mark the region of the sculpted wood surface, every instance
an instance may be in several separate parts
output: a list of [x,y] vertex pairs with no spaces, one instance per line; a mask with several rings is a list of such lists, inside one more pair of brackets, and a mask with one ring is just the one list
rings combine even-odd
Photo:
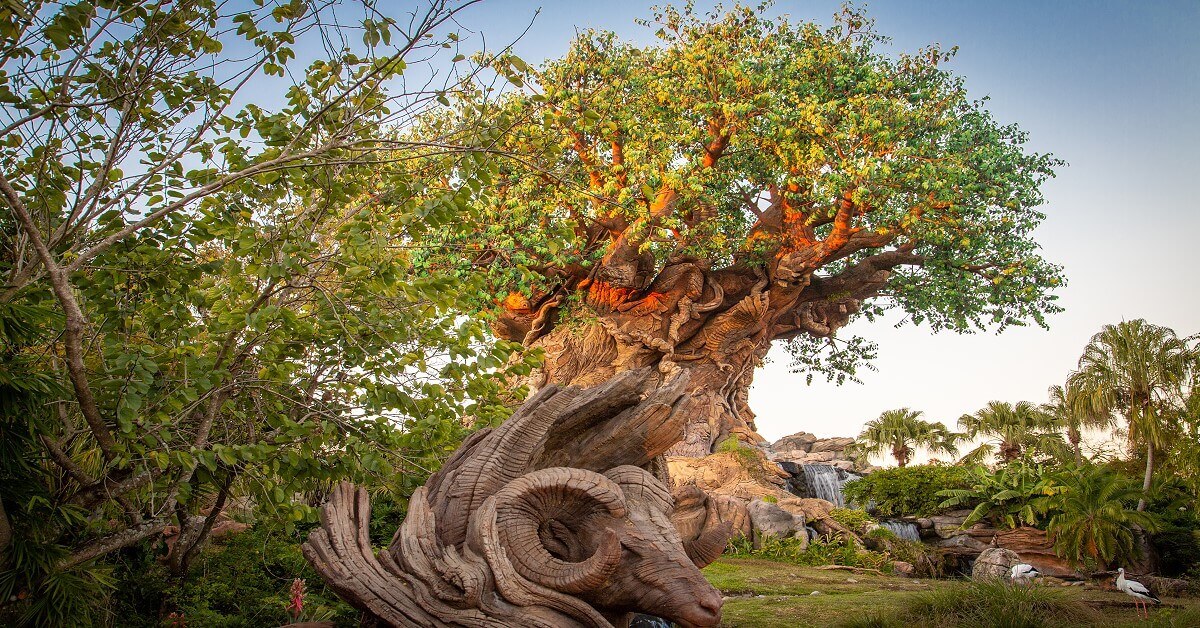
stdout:
[[662,616],[684,626],[713,626],[720,622],[721,597],[698,570],[719,556],[732,531],[728,523],[689,527],[684,539],[672,521],[673,500],[662,479],[651,473],[656,458],[678,440],[693,409],[684,372],[655,387],[658,376],[648,369],[625,371],[601,386],[586,389],[545,386],[500,427],[477,432],[411,498],[407,516],[388,549],[375,554],[368,537],[369,505],[365,490],[342,483],[321,511],[321,527],[313,531],[303,548],[305,556],[339,596],[366,612],[369,621],[388,626],[533,626],[550,628],[625,626],[635,610]]

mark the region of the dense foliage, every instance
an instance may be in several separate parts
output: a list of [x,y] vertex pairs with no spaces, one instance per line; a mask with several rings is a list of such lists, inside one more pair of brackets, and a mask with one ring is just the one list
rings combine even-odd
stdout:
[[[1030,234],[1042,219],[1040,187],[1060,162],[1028,151],[1024,132],[997,121],[946,66],[955,52],[934,47],[890,58],[880,50],[886,40],[863,15],[848,9],[829,27],[769,19],[747,7],[704,15],[691,7],[663,9],[642,23],[658,37],[657,45],[636,47],[610,32],[583,31],[563,57],[536,68],[505,61],[499,70],[529,89],[502,102],[495,116],[513,129],[498,144],[532,165],[506,167],[496,183],[496,195],[472,228],[448,235],[447,242],[469,254],[431,259],[431,266],[446,264],[487,275],[489,288],[478,305],[511,313],[513,339],[547,333],[557,320],[543,320],[543,308],[560,308],[562,322],[588,320],[623,305],[640,304],[656,274],[667,264],[696,259],[719,277],[761,278],[770,299],[778,337],[793,339],[799,364],[846,375],[871,348],[861,341],[835,346],[823,362],[815,338],[826,338],[858,311],[858,301],[886,291],[888,297],[863,306],[868,316],[895,307],[938,329],[970,330],[1038,322],[1057,309],[1052,291],[1064,281],[1058,267],[1041,258]],[[848,308],[793,321],[815,307],[802,290]]]
[[[472,427],[504,418],[514,391],[504,390],[505,378],[529,372],[534,358],[510,360],[514,345],[490,342],[482,322],[460,315],[478,286],[452,277],[412,273],[415,237],[448,213],[465,213],[497,165],[476,151],[494,132],[482,124],[465,124],[420,145],[400,139],[397,125],[435,109],[471,75],[467,70],[421,88],[389,92],[418,60],[452,55],[457,37],[446,29],[464,3],[434,2],[402,24],[380,15],[373,0],[320,3],[145,2],[109,1],[0,6],[0,277],[0,444],[0,624],[77,624],[104,621],[102,597],[114,583],[110,558],[123,548],[146,547],[172,525],[180,540],[163,560],[172,577],[185,578],[211,529],[230,504],[254,504],[255,515],[289,525],[312,520],[323,492],[346,478],[403,494],[424,479]],[[347,27],[341,20],[355,10],[364,16]],[[295,61],[300,49],[313,50],[302,66]]]
[[871,473],[861,479],[849,482],[842,488],[848,502],[862,506],[870,505],[873,512],[883,517],[896,516],[911,516],[926,517],[943,511],[941,504],[945,499],[936,495],[939,491],[964,488],[969,485],[970,473],[966,467],[943,465],[919,465],[910,467],[882,469]]

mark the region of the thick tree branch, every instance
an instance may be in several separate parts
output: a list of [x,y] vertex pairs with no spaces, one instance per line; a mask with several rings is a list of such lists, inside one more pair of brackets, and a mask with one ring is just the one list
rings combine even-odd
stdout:
[[63,308],[65,316],[63,339],[68,373],[82,414],[98,444],[106,461],[111,461],[115,455],[116,441],[103,420],[89,383],[84,360],[84,351],[82,339],[86,323],[84,315],[73,293],[68,271],[58,264],[42,239],[41,234],[23,202],[6,177],[0,173],[0,191],[25,231],[47,271],[53,292]]

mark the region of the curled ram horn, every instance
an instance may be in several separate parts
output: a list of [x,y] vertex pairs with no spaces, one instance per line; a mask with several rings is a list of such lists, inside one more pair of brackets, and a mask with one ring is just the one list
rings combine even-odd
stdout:
[[[595,550],[585,558],[581,555],[588,548],[572,547],[574,539],[562,540],[556,533],[591,517],[619,518],[626,515],[624,499],[619,487],[611,480],[600,474],[577,468],[553,467],[532,472],[513,480],[486,501],[480,511],[481,517],[495,516],[495,529],[506,557],[521,576],[542,586],[566,593],[578,593],[600,587],[610,578],[620,562],[622,549],[619,537],[612,529],[602,536]],[[498,548],[485,546],[485,553],[491,550]],[[489,555],[489,563],[498,557]]]

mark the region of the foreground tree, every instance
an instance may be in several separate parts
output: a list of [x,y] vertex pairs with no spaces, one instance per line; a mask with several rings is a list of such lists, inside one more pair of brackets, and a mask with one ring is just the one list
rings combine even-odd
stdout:
[[958,435],[951,432],[942,424],[930,422],[920,419],[922,412],[904,408],[882,412],[879,417],[868,422],[849,449],[854,455],[869,456],[890,452],[899,467],[905,467],[911,460],[912,456],[919,447],[933,453],[943,453],[954,455],[957,451]]
[[[1146,456],[1143,493],[1150,490],[1155,463],[1155,452],[1166,449],[1169,437],[1180,431],[1187,408],[1186,396],[1197,368],[1197,349],[1186,340],[1179,338],[1174,330],[1137,319],[1113,325],[1107,325],[1091,339],[1079,361],[1078,368],[1069,378],[1069,385],[1077,388],[1088,411],[1110,415],[1118,415],[1126,421],[1130,446],[1143,448]],[[1146,501],[1144,497],[1138,503],[1139,512],[1145,509]]]
[[1036,454],[1047,456],[1062,457],[1067,449],[1055,421],[1030,402],[1011,403],[998,401],[992,401],[975,413],[961,416],[958,425],[968,439],[983,438],[984,442],[963,457],[965,462],[981,462],[990,454],[995,453],[999,461],[1007,464],[1025,456]]
[[[439,54],[456,39],[442,28],[466,3],[433,2],[399,22],[379,16],[372,2],[189,2],[3,3],[0,9],[0,323],[0,623],[85,624],[98,607],[94,595],[110,582],[100,561],[109,553],[178,530],[167,564],[182,574],[227,504],[245,498],[292,524],[315,513],[294,496],[327,488],[337,478],[423,474],[461,438],[463,411],[486,423],[505,415],[490,370],[509,362],[504,344],[469,361],[486,332],[482,324],[458,318],[460,283],[436,275],[414,281],[409,274],[413,232],[447,212],[461,211],[492,163],[467,159],[489,130],[469,123],[419,146],[395,139],[392,126],[428,112],[459,79],[389,94],[410,61]],[[305,68],[292,63],[299,45],[316,50],[333,41],[343,42]],[[451,177],[427,158],[431,151],[467,161]],[[366,17],[345,29],[337,20],[353,9]],[[243,90],[252,84],[255,96],[278,88],[276,107]]]
[[622,42],[612,33],[585,31],[563,57],[535,70],[509,60],[496,67],[528,91],[505,100],[495,116],[513,130],[497,146],[522,155],[495,183],[495,201],[470,233],[446,238],[456,258],[431,256],[429,262],[487,274],[492,286],[479,305],[494,314],[496,335],[545,352],[545,365],[531,384],[595,384],[627,369],[647,365],[691,369],[692,394],[704,401],[675,454],[704,455],[729,435],[760,442],[746,398],[753,372],[774,342],[788,342],[797,365],[848,378],[872,350],[863,339],[835,340],[835,333],[856,316],[875,316],[892,307],[937,330],[967,331],[1036,322],[1057,309],[1052,292],[1062,281],[1058,268],[1042,259],[1030,234],[1042,219],[1040,187],[1059,161],[1026,151],[1023,132],[997,122],[944,66],[953,53],[934,48],[890,59],[877,50],[883,39],[862,16],[848,10],[829,28],[771,20],[741,6],[724,15],[698,15],[690,8],[662,10],[644,25],[655,30],[661,44],[642,48]]

